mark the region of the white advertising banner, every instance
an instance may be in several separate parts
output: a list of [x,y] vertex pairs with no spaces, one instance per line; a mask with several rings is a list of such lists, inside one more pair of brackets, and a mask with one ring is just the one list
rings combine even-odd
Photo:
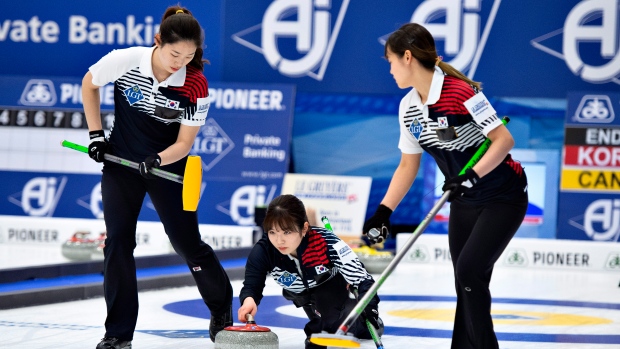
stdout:
[[[0,268],[12,268],[47,265],[78,261],[98,260],[103,259],[102,249],[106,231],[104,220],[98,219],[43,218],[12,216],[0,216]],[[251,247],[253,242],[252,237],[253,227],[199,224],[202,240],[209,244],[214,250]],[[138,221],[136,232],[137,247],[134,252],[135,257],[175,253],[160,222]]]
[[312,174],[295,174],[287,173],[283,179],[282,194],[292,194],[302,200],[309,214],[315,217],[308,217],[311,222],[315,221],[318,225],[322,226],[321,217],[327,217],[334,231],[338,236],[359,238],[362,233],[362,229],[369,197],[372,179],[371,177],[318,175]]
[[[495,267],[504,267],[571,270],[620,272],[620,247],[617,243],[573,240],[524,238],[513,238],[496,263]],[[444,234],[423,234],[416,241],[402,260],[403,262],[428,264],[437,263],[451,263],[448,241],[448,236]],[[397,251],[400,251],[412,234],[408,233],[399,233],[396,238]]]

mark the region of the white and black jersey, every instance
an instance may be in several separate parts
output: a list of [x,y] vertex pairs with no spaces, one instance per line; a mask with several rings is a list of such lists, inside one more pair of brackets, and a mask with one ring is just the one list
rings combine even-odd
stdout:
[[326,229],[312,226],[297,249],[297,258],[280,253],[271,243],[266,235],[255,244],[248,258],[246,265],[244,285],[239,296],[242,305],[245,298],[252,297],[256,303],[260,304],[267,274],[271,277],[284,289],[294,293],[310,292],[316,287],[335,277],[343,277],[347,284],[357,287],[363,295],[373,284],[374,280],[364,267],[352,249],[332,232]]
[[199,126],[204,124],[209,108],[207,80],[201,71],[189,65],[182,68],[163,81],[159,83],[152,72],[152,57],[155,47],[133,47],[112,51],[89,68],[93,78],[93,84],[102,86],[114,81],[115,120],[109,136],[110,152],[122,158],[138,162],[142,161],[148,156],[162,151],[177,141],[180,125]]
[[[416,154],[426,151],[433,157],[444,176],[450,178],[457,176],[473,156],[478,148],[485,140],[489,132],[503,124],[484,95],[474,87],[457,78],[445,75],[441,69],[436,67],[426,103],[422,104],[419,94],[414,88],[401,100],[399,111],[400,134],[399,149],[406,154]],[[519,162],[513,160],[509,154],[504,161],[491,172],[485,176],[459,199],[472,203],[483,203],[493,199],[507,199],[526,190],[527,183],[523,169]]]

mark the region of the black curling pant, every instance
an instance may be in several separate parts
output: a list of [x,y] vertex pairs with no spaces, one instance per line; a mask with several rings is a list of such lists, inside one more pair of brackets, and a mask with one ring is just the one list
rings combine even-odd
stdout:
[[[159,178],[151,179],[143,178],[136,170],[106,163],[103,170],[101,186],[104,215],[107,232],[104,251],[104,291],[107,308],[106,329],[105,337],[116,337],[122,340],[132,340],[138,316],[138,295],[135,263],[133,253],[136,246],[136,226],[139,213],[147,192],[159,216],[173,248],[186,262],[195,280],[202,298],[212,314],[222,314],[232,305],[232,287],[227,275],[212,248],[201,240],[196,212],[184,211],[182,203],[182,184]],[[182,160],[174,166],[183,168],[186,161]]]
[[460,203],[456,201],[451,204],[449,227],[449,244],[455,277],[457,302],[451,349],[498,349],[498,343],[494,330],[491,315],[491,297],[489,286],[494,265],[520,226],[527,210],[528,200],[527,193],[522,194],[512,202],[495,202],[479,206],[473,206]]
[[[313,334],[321,333],[323,331],[330,333],[335,333],[339,327],[356,305],[357,301],[349,297],[349,292],[347,288],[347,283],[342,275],[338,274],[330,280],[317,287],[312,288],[309,294],[300,295],[284,290],[283,294],[286,299],[293,300],[297,307],[303,306],[303,308],[310,321],[304,326],[304,332],[308,338]],[[370,339],[372,338],[366,326],[360,316],[347,331],[360,339]]]

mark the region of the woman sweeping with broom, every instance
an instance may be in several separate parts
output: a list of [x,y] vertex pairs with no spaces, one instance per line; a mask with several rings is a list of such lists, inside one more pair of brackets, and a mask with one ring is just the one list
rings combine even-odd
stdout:
[[[282,195],[272,200],[267,210],[263,225],[266,235],[254,245],[246,263],[244,284],[239,297],[241,305],[238,311],[239,321],[246,322],[246,314],[256,315],[261,300],[267,273],[283,288],[283,296],[294,303],[298,307],[302,307],[309,318],[304,330],[307,337],[305,343],[305,349],[325,348],[309,342],[308,338],[314,333],[328,332],[333,334],[357,303],[356,292],[361,298],[373,284],[374,280],[349,246],[329,230],[309,225],[305,207],[299,199],[292,195]],[[351,327],[350,332],[360,339],[372,339],[365,322],[366,318],[372,324],[380,336],[383,332],[383,323],[378,314],[379,297],[375,295],[370,302],[357,322]]]

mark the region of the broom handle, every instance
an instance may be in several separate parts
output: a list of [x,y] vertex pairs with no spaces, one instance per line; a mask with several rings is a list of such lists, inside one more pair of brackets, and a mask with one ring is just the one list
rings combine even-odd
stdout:
[[[362,319],[363,319],[372,338],[377,348],[378,349],[385,349],[377,332],[377,331],[370,321],[362,313]],[[323,216],[321,219],[326,229],[327,229],[333,232],[331,225],[327,216]],[[354,287],[350,287],[357,300],[359,298],[358,291]]]
[[[451,192],[450,190],[446,190],[438,201],[414,231],[412,235],[407,241],[399,253],[397,253],[378,279],[357,304],[337,330],[336,335],[345,335],[349,328],[360,315],[381,286],[393,271],[411,247],[426,228],[437,213],[448,199]],[[465,166],[461,173],[464,173],[466,169],[474,166],[479,161],[490,146],[491,141],[488,137]],[[510,121],[509,117],[505,117],[501,120],[504,125]]]
[[[153,168],[148,171],[159,177],[183,184],[183,176],[156,168]],[[129,167],[134,169],[139,170],[139,164],[110,154],[104,153],[104,159],[109,161]],[[79,151],[84,153],[88,153],[88,148],[84,146],[65,140],[63,140],[61,144],[65,147]]]

